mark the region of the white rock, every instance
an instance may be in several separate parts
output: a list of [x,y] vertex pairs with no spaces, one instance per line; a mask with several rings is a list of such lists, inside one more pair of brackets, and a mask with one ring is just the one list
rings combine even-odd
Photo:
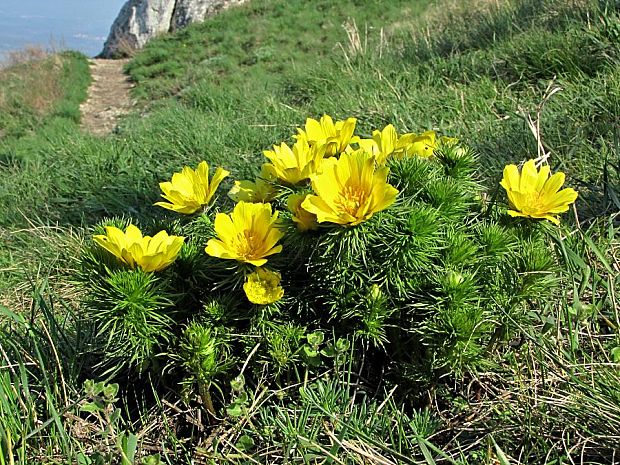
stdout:
[[218,12],[231,6],[242,4],[248,0],[176,0],[176,4],[171,26],[171,30],[181,28],[191,23],[202,21],[206,18],[217,14]]
[[162,33],[176,30],[194,22],[199,22],[231,6],[244,3],[249,0],[128,0],[121,10],[112,26],[100,57],[105,58],[111,58],[128,54],[132,51],[141,48],[152,38]]

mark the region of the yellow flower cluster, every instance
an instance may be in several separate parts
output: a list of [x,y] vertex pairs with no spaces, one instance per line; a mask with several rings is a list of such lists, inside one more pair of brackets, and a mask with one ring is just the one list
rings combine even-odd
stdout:
[[335,156],[345,151],[349,145],[358,141],[359,137],[353,136],[357,121],[355,118],[349,118],[343,121],[338,121],[334,123],[332,118],[328,115],[324,115],[320,120],[315,120],[311,118],[306,119],[305,129],[298,128],[298,134],[294,136],[297,140],[302,139],[307,140],[309,144],[323,152],[325,157]]
[[257,181],[236,181],[229,195],[234,201],[257,202],[269,202],[278,195],[278,183],[301,187],[310,185],[313,192],[291,194],[286,202],[299,231],[316,230],[320,223],[331,223],[347,226],[354,226],[371,218],[373,214],[388,208],[395,200],[398,191],[386,182],[390,170],[383,166],[390,156],[431,156],[435,146],[435,133],[431,131],[419,135],[407,134],[398,137],[393,126],[389,125],[381,131],[375,131],[372,139],[362,139],[354,134],[357,122],[355,118],[335,122],[328,114],[317,120],[308,118],[303,129],[299,128],[293,137],[296,141],[292,148],[283,143],[263,153],[270,162],[265,164]]
[[311,146],[305,137],[299,136],[292,149],[284,142],[280,146],[274,145],[274,151],[264,151],[265,157],[269,159],[277,178],[289,184],[295,185],[310,178],[315,173],[319,170],[320,166],[325,154],[325,146],[317,145]]
[[[231,214],[217,213],[214,226],[218,238],[209,240],[205,250],[208,255],[224,259],[232,259],[245,263],[261,267],[267,263],[267,257],[281,252],[283,246],[276,243],[285,235],[278,227],[278,211],[273,212],[270,203],[251,203],[240,201],[235,207]],[[250,302],[263,305],[273,303],[280,299],[284,293],[283,289],[279,286],[280,274],[259,267],[255,272],[247,276],[246,283],[243,287],[247,297]]]
[[360,139],[357,144],[367,152],[373,154],[378,164],[384,165],[390,157],[417,156],[428,158],[432,156],[436,147],[436,135],[434,131],[427,131],[421,134],[408,133],[398,136],[397,132],[393,125],[389,124],[382,130],[374,130],[372,139]]
[[316,215],[318,223],[328,222],[343,225],[356,225],[367,220],[375,213],[383,210],[393,204],[398,193],[397,189],[386,182],[389,171],[388,167],[377,167],[373,156],[361,149],[348,154],[344,152],[339,159],[330,158],[324,162],[321,172],[316,174],[312,179],[312,187],[315,195],[308,195],[302,203],[301,208],[312,214]]
[[[313,231],[326,224],[354,227],[394,204],[399,191],[388,182],[389,169],[386,165],[391,158],[413,157],[431,158],[437,148],[458,146],[458,139],[436,136],[434,131],[399,134],[391,123],[382,129],[373,131],[372,138],[364,139],[354,135],[357,121],[353,118],[334,122],[330,116],[325,115],[318,120],[308,118],[303,129],[298,128],[293,147],[284,142],[263,152],[268,161],[262,165],[260,175],[253,181],[236,181],[227,195],[237,203],[231,213],[217,213],[214,222],[216,237],[207,241],[205,252],[212,257],[234,260],[257,268],[248,273],[243,288],[249,301],[261,305],[273,304],[283,297],[280,273],[265,268],[268,259],[283,250],[280,241],[284,236],[277,210],[269,203],[288,193],[285,204],[299,231]],[[560,189],[566,179],[562,172],[551,175],[549,166],[545,165],[538,170],[534,160],[528,160],[520,172],[516,165],[506,165],[501,185],[507,192],[509,204],[508,215],[549,220],[558,224],[557,214],[567,211],[577,197],[577,192],[570,188]],[[94,235],[94,241],[131,268],[139,267],[146,271],[159,271],[170,265],[177,257],[184,239],[161,231],[153,237],[143,236],[139,229],[131,224],[125,232],[113,227],[106,227],[106,235]],[[219,185],[230,173],[219,166],[210,180],[208,162],[202,161],[195,170],[187,166],[173,175],[171,181],[159,183],[166,201],[154,204],[184,214],[192,214],[205,209],[211,202]]]

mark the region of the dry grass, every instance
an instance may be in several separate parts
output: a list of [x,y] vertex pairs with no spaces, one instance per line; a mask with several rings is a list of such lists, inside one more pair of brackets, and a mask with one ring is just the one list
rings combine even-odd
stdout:
[[28,46],[23,49],[8,52],[5,67],[10,67],[43,60],[49,57],[51,53],[40,47],[32,46]]
[[45,115],[52,109],[63,96],[63,90],[61,84],[61,79],[63,71],[63,60],[61,56],[36,47],[29,47],[22,50],[11,52],[4,67],[0,71],[0,112],[14,112],[17,105],[40,115]]

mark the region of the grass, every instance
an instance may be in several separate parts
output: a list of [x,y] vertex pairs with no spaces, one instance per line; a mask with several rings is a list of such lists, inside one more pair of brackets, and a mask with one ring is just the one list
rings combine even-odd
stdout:
[[49,124],[56,119],[64,119],[79,122],[79,103],[85,99],[85,94],[90,78],[86,57],[75,52],[67,52],[52,54],[36,48],[30,48],[20,52],[13,52],[5,65],[0,71],[0,110],[2,114],[0,121],[0,128],[3,145],[39,131],[42,125]]
[[[205,22],[151,41],[127,66],[143,110],[125,119],[114,134],[100,138],[78,132],[78,105],[89,82],[85,58],[74,54],[45,57],[0,71],[0,176],[0,292],[5,309],[0,340],[0,418],[0,463],[102,463],[132,452],[130,432],[137,433],[140,456],[159,454],[162,463],[186,463],[193,457],[207,463],[502,463],[613,463],[620,435],[620,378],[614,349],[620,347],[619,286],[620,134],[620,5],[613,1],[518,1],[424,2],[256,0]],[[474,374],[429,391],[425,409],[403,412],[390,392],[370,392],[348,377],[319,378],[283,393],[254,386],[240,416],[227,418],[215,429],[206,423],[199,406],[183,406],[171,393],[127,393],[88,416],[79,408],[99,395],[82,389],[90,371],[83,355],[88,352],[88,327],[79,327],[79,294],[71,280],[79,247],[90,226],[106,216],[130,216],[146,222],[162,215],[152,204],[158,197],[157,183],[184,165],[204,160],[227,167],[236,179],[250,178],[263,149],[290,136],[308,115],[357,116],[362,134],[391,121],[400,131],[435,129],[463,140],[480,154],[481,181],[496,186],[505,163],[516,163],[538,153],[540,141],[554,169],[565,171],[570,184],[579,190],[574,233],[558,239],[556,248],[568,271],[561,277],[564,292],[531,315],[535,325],[524,327],[497,371]]]
[[[332,65],[332,52],[348,39],[343,25],[356,21],[371,29],[380,29],[397,21],[413,21],[425,8],[429,1],[408,2],[399,0],[392,3],[392,8],[385,8],[383,2],[375,0],[365,1],[347,0],[337,3],[321,0],[308,5],[298,1],[290,2],[280,0],[254,2],[218,16],[205,23],[162,38],[149,46],[126,67],[131,77],[138,83],[136,95],[149,98],[173,95],[198,81],[209,81],[228,87],[277,89],[283,82],[275,76],[298,78],[295,68],[303,75],[306,69],[324,61]],[[300,95],[304,99],[310,96]]]
[[[66,250],[65,231],[59,234],[57,229],[48,226],[54,222],[47,213],[50,191],[45,189],[45,183],[52,183],[65,168],[58,165],[58,159],[53,147],[53,140],[79,131],[80,103],[85,99],[90,77],[87,58],[79,53],[69,52],[53,54],[32,48],[13,53],[4,68],[0,69],[0,169],[3,179],[0,189],[1,206],[0,236],[0,303],[7,303],[11,299],[21,299],[23,290],[30,294],[30,279],[40,272],[41,266],[57,268],[54,264]],[[38,212],[33,209],[34,204],[43,206]]]

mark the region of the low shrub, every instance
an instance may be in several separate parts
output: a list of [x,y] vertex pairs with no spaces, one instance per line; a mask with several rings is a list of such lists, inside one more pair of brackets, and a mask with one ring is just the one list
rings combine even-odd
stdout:
[[562,173],[551,175],[547,164],[538,169],[532,159],[520,171],[514,164],[506,167],[501,185],[508,194],[508,214],[498,186],[487,191],[478,180],[476,155],[454,138],[439,137],[433,132],[398,135],[390,124],[367,140],[354,135],[356,119],[335,122],[325,115],[320,121],[308,119],[290,147],[286,142],[264,152],[267,159],[257,180],[236,181],[227,198],[216,199],[216,190],[229,173],[220,167],[210,179],[207,162],[174,174],[171,181],[160,184],[164,201],[155,204],[171,211],[170,217],[142,228],[155,234],[147,237],[127,219],[112,219],[100,224],[83,254],[81,278],[86,289],[88,317],[98,324],[97,348],[100,374],[126,374],[137,379],[148,371],[167,385],[177,385],[187,401],[198,398],[214,416],[237,401],[224,387],[243,373],[244,382],[282,387],[326,370],[338,370],[344,362],[370,386],[396,385],[407,405],[416,406],[418,389],[487,369],[512,348],[520,326],[531,319],[530,309],[540,307],[553,291],[557,264],[549,236],[557,234],[558,217],[578,195],[571,188],[559,190],[565,180]]

